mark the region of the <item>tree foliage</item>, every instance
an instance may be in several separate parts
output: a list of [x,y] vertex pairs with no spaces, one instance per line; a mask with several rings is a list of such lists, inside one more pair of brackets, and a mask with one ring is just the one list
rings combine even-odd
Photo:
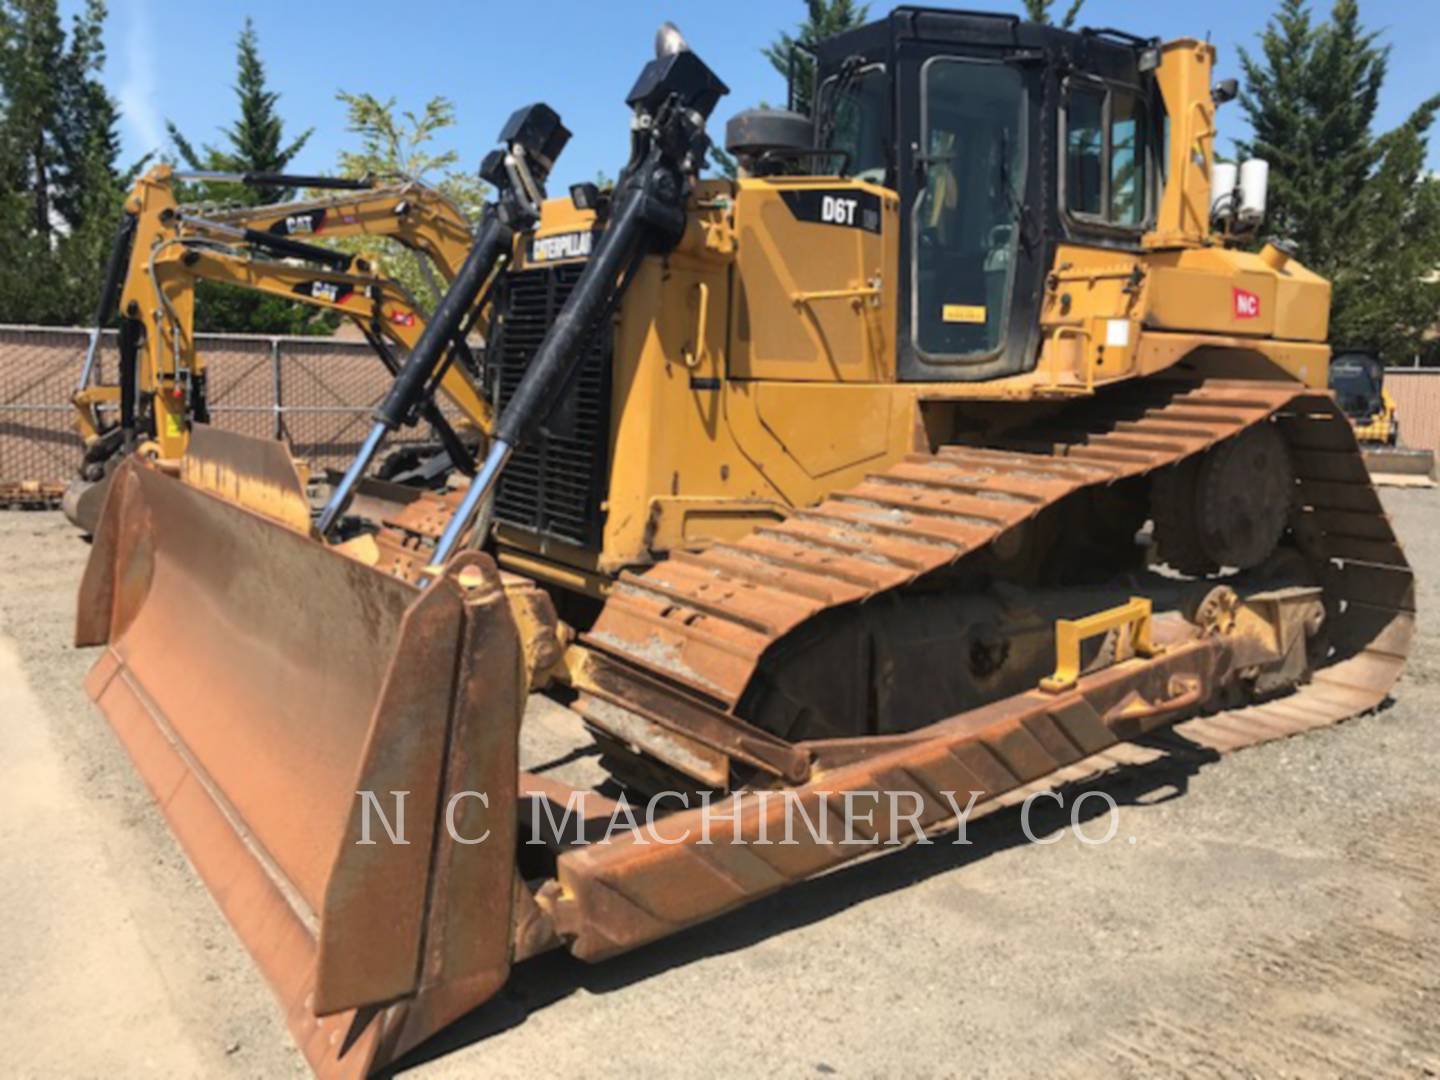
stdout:
[[354,94],[341,91],[337,96],[347,107],[347,131],[360,136],[360,150],[341,152],[338,163],[342,175],[358,177],[370,174],[378,176],[401,176],[422,181],[444,192],[471,221],[478,221],[488,190],[478,177],[478,161],[472,169],[463,168],[459,154],[453,149],[437,152],[433,145],[437,134],[456,125],[455,106],[446,98],[438,96],[427,102],[419,114],[410,109],[397,112],[394,98],[382,102],[369,94]]
[[0,321],[85,324],[91,320],[107,247],[119,217],[126,187],[139,166],[123,173],[119,169],[118,110],[100,80],[105,58],[102,35],[107,10],[101,0],[88,0],[72,19],[67,33],[54,0],[0,0]]
[[1426,337],[1440,318],[1440,285],[1433,279],[1440,262],[1440,184],[1425,171],[1428,133],[1440,104],[1440,94],[1423,101],[1397,129],[1377,134],[1373,124],[1387,71],[1389,48],[1361,24],[1358,0],[1336,0],[1327,21],[1316,23],[1305,0],[1284,0],[1261,34],[1259,54],[1241,50],[1245,82],[1241,101],[1253,127],[1253,139],[1236,145],[1241,157],[1262,157],[1272,165],[1267,231],[1294,244],[1301,261],[1334,283],[1330,337],[1338,344],[1375,345],[1392,361],[1408,360],[1426,349]]
[[[179,157],[190,169],[226,172],[284,172],[304,147],[314,129],[308,129],[287,143],[278,109],[279,94],[269,88],[253,22],[247,18],[237,41],[237,75],[234,88],[240,113],[234,123],[221,129],[224,145],[203,144],[198,147],[170,122],[165,125]],[[197,285],[195,325],[201,331],[274,334],[326,334],[334,332],[339,318],[301,304],[251,291],[202,281]],[[186,202],[215,202],[250,205],[293,199],[297,193],[293,188],[249,188],[231,184],[203,183],[177,186],[177,197]]]
[[[403,177],[420,181],[442,192],[471,222],[478,221],[488,190],[479,179],[477,170],[462,169],[460,155],[454,150],[437,150],[436,137],[456,124],[455,106],[446,98],[437,96],[428,101],[420,111],[398,110],[394,97],[383,101],[368,93],[351,93],[341,90],[336,97],[347,107],[347,131],[359,137],[358,148],[339,153],[339,174],[349,177]],[[428,260],[383,237],[333,241],[334,246],[351,251],[365,250],[380,256],[382,271],[400,282],[416,297],[437,304],[439,299],[423,264]]]
[[[760,50],[776,71],[787,80],[793,79],[794,108],[803,113],[810,113],[814,72],[813,63],[806,50],[811,49],[819,42],[838,33],[864,24],[868,16],[869,4],[857,4],[852,0],[805,0],[806,18],[795,27],[794,32],[781,31],[771,44]],[[737,175],[738,165],[733,157],[717,144],[710,152],[714,170],[721,175],[732,179]]]
[[[222,129],[226,146],[220,147],[207,143],[198,148],[170,121],[165,125],[179,157],[190,169],[235,172],[284,172],[313,134],[313,129],[308,129],[285,145],[283,121],[278,112],[279,94],[269,89],[253,22],[247,18],[237,41],[237,77],[234,88],[239,108],[239,117],[234,123]],[[296,194],[293,189],[245,190],[240,197],[251,203],[288,200]],[[226,188],[225,195],[233,198],[238,193]]]
[[790,78],[793,61],[795,109],[808,114],[812,105],[811,97],[814,78],[813,64],[805,51],[826,38],[864,24],[868,17],[869,3],[856,4],[853,0],[805,0],[806,18],[791,32],[781,31],[772,44],[762,49],[762,53],[782,77]]
[[[1047,25],[1054,24],[1050,13],[1056,0],[1024,0],[1026,16],[1030,21]],[[1072,0],[1057,25],[1062,29],[1069,30],[1074,28],[1085,0]]]

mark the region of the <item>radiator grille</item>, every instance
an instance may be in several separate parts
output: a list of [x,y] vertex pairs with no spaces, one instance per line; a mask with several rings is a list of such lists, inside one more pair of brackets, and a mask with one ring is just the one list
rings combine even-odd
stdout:
[[[600,546],[603,523],[602,505],[608,468],[609,405],[612,335],[608,325],[592,335],[576,376],[532,443],[514,453],[497,486],[495,516],[500,522],[596,550]],[[488,362],[492,399],[502,410],[517,387],[544,336],[584,268],[582,262],[509,274],[499,306],[502,315]]]

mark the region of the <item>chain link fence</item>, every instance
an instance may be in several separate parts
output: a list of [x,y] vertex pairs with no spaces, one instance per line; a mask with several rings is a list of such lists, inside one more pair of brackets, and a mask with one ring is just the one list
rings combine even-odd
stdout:
[[[373,408],[389,386],[389,375],[367,343],[306,337],[197,334],[197,348],[207,365],[210,411],[215,426],[256,437],[285,439],[294,453],[316,469],[344,469],[364,438]],[[77,472],[81,450],[70,399],[78,382],[90,336],[87,329],[0,325],[0,484],[66,483]],[[105,332],[100,349],[99,378],[114,382],[117,335]],[[423,426],[396,433],[392,445],[429,441],[429,429]]]

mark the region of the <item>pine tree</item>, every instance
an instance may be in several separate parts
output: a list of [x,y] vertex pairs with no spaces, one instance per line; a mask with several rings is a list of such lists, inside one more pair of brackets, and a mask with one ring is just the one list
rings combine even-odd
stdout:
[[[167,121],[167,130],[181,160],[192,169],[227,172],[283,172],[306,144],[314,129],[308,129],[286,145],[283,124],[277,108],[279,95],[269,89],[253,23],[248,17],[237,42],[237,78],[234,88],[239,104],[239,120],[222,130],[226,144],[225,149],[207,143],[198,148]],[[339,318],[287,300],[201,281],[196,288],[196,329],[204,331],[273,334],[330,334],[338,325]],[[181,187],[176,194],[184,201],[219,201],[249,205],[293,199],[298,192],[289,188],[253,188],[216,184],[200,184]]]
[[[314,129],[308,129],[284,147],[283,122],[277,111],[279,94],[268,89],[264,65],[260,57],[258,37],[251,19],[247,18],[237,42],[237,79],[234,88],[241,112],[237,122],[223,130],[229,149],[221,149],[207,143],[199,150],[171,123],[167,123],[167,130],[181,159],[192,169],[237,172],[283,172],[306,145]],[[295,196],[294,189],[247,190],[246,197],[252,203],[287,200]]]
[[7,159],[7,189],[25,192],[30,232],[48,241],[53,227],[50,205],[54,162],[56,155],[56,120],[60,105],[61,91],[59,76],[64,52],[64,34],[55,0],[6,0],[3,10],[3,49],[0,53],[0,84],[4,88],[6,144],[11,156]]
[[88,0],[85,9],[74,18],[64,63],[57,143],[58,155],[54,177],[54,209],[67,230],[59,251],[62,272],[80,310],[76,317],[88,322],[101,282],[104,264],[128,186],[144,163],[144,159],[121,175],[116,166],[119,158],[118,109],[100,80],[105,57],[102,34],[106,12],[102,0]]
[[1294,243],[1301,261],[1334,283],[1330,337],[1338,344],[1377,345],[1393,360],[1409,359],[1424,347],[1423,337],[1440,316],[1440,287],[1426,280],[1440,262],[1440,222],[1436,216],[1436,188],[1423,169],[1427,134],[1440,103],[1440,95],[1424,101],[1396,131],[1376,136],[1372,127],[1388,64],[1388,47],[1362,26],[1357,0],[1336,0],[1328,21],[1316,24],[1305,0],[1285,0],[1260,36],[1260,55],[1241,50],[1245,87],[1240,100],[1253,128],[1253,139],[1236,145],[1240,156],[1266,159],[1272,166],[1267,233]]
[[[1056,0],[1025,0],[1026,17],[1033,22],[1048,25],[1052,24],[1050,12]],[[1058,24],[1061,29],[1069,30],[1074,27],[1085,0],[1073,0]]]
[[54,0],[3,0],[0,4],[0,194],[0,320],[48,323],[88,323],[92,316],[105,250],[116,223],[128,179],[118,173],[118,109],[102,85],[104,4],[91,0],[73,18],[67,40]]
[[797,26],[795,33],[781,32],[772,44],[762,49],[762,53],[782,76],[789,78],[793,70],[794,108],[803,113],[810,112],[813,77],[813,64],[802,48],[812,48],[819,42],[844,31],[864,24],[868,16],[869,4],[856,4],[853,0],[806,0],[806,19]]
[[[805,0],[807,18],[797,26],[795,33],[781,31],[772,43],[760,50],[777,72],[791,82],[794,95],[793,108],[802,113],[810,113],[813,78],[813,62],[804,50],[833,35],[863,24],[868,16],[869,4],[856,4],[851,0]],[[733,157],[718,145],[711,149],[710,156],[716,173],[734,179],[739,167]]]

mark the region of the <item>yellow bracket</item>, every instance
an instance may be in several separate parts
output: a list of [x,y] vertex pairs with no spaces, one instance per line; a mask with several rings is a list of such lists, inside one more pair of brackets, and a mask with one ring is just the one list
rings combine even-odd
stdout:
[[1081,667],[1081,646],[1087,640],[1126,626],[1132,627],[1131,640],[1134,654],[1143,657],[1155,657],[1162,649],[1153,644],[1151,633],[1152,604],[1149,598],[1132,597],[1127,603],[1077,620],[1056,620],[1056,640],[1057,666],[1053,675],[1041,680],[1041,690],[1056,693],[1073,688],[1078,681]]

